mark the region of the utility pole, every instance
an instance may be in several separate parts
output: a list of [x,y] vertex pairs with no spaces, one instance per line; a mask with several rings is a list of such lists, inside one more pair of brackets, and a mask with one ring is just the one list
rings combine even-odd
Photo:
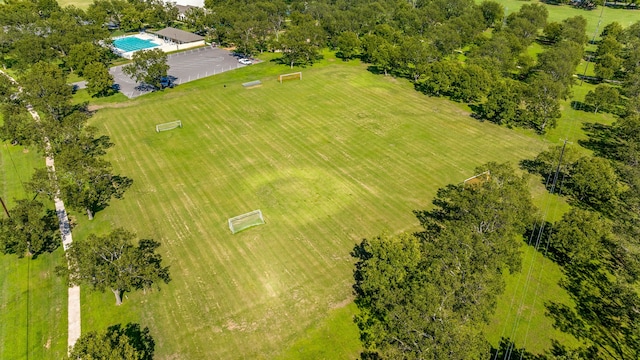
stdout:
[[[591,40],[591,43],[595,43],[595,40],[597,36],[599,27],[600,27],[602,20],[603,12],[605,7],[604,3],[601,7],[601,11],[599,17],[599,19],[594,32],[593,36]],[[583,74],[581,78],[580,85],[578,86],[582,86],[584,79],[586,75],[589,64],[591,61],[591,55],[589,55],[589,59],[585,65],[585,68]]]
[[2,198],[0,196],[0,203],[1,203],[6,215],[7,215],[8,218],[10,218],[10,215],[6,206]]
[[550,194],[554,194],[559,174],[561,169],[563,156],[564,156],[565,149],[568,142],[568,141],[569,140],[565,139],[562,147],[560,155],[558,160],[558,164],[553,177],[552,186],[550,190]]

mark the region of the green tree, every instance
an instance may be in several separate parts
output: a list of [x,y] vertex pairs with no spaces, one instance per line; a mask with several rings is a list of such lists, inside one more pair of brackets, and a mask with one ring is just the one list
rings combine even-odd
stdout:
[[561,117],[559,101],[558,100],[566,91],[565,87],[560,83],[553,80],[550,75],[545,73],[536,75],[524,90],[524,99],[526,110],[523,114],[523,118],[528,124],[528,126],[534,129],[539,133],[544,134],[548,128],[556,127],[557,119]]
[[[568,177],[578,159],[583,155],[577,150],[574,147],[566,146],[563,152],[563,146],[554,146],[538,154],[531,164],[529,171],[537,173],[543,177],[546,184],[550,184],[557,169],[559,171],[559,175],[562,179]],[[562,159],[559,157],[562,153]]]
[[493,83],[493,79],[490,73],[478,65],[471,64],[462,68],[453,84],[451,95],[451,99],[458,101],[471,102],[476,102],[486,95]]
[[500,82],[496,84],[488,94],[486,102],[481,105],[480,110],[480,116],[483,118],[498,124],[516,124],[518,120],[520,111],[520,106],[522,95],[522,91],[520,83],[514,80],[505,79],[505,82]]
[[619,92],[616,88],[603,84],[599,84],[595,89],[588,92],[585,97],[585,104],[593,107],[595,114],[601,109],[604,111],[609,112],[613,110],[620,102],[620,96]]
[[58,66],[44,62],[38,62],[19,81],[23,88],[23,93],[27,101],[37,109],[55,120],[59,120],[66,115],[71,109],[72,88],[67,83],[67,79]]
[[433,45],[440,54],[447,56],[451,54],[456,50],[460,49],[463,45],[465,41],[456,30],[451,23],[447,22],[442,26],[435,28],[432,36],[433,40],[432,41]]
[[106,66],[109,62],[109,56],[106,48],[94,44],[90,42],[83,43],[77,44],[71,46],[68,56],[66,56],[64,60],[66,65],[73,71],[77,72],[81,77],[84,73],[85,67],[93,63],[101,63]]
[[394,62],[399,71],[404,73],[415,83],[417,83],[421,75],[425,74],[428,64],[436,60],[433,56],[434,50],[418,39],[410,37],[404,37],[397,49],[397,57]]
[[487,27],[494,27],[501,24],[504,16],[504,10],[503,6],[499,3],[494,1],[489,0],[485,0],[479,5],[482,13],[486,28]]
[[160,88],[161,77],[166,77],[170,66],[167,63],[167,55],[162,50],[156,49],[152,50],[145,50],[136,52],[132,58],[132,63],[125,65],[122,69],[123,73],[132,77],[136,82],[150,85],[156,88]]
[[524,48],[525,47],[529,46],[536,38],[538,30],[545,27],[548,16],[548,10],[543,4],[524,4],[518,12],[512,13],[506,18],[507,32],[514,34]]
[[[553,81],[561,83],[567,88],[571,86],[574,78],[575,70],[583,56],[583,46],[571,41],[564,41],[550,48],[542,53],[538,54],[538,68],[548,74]],[[566,94],[566,91],[562,96],[563,98]]]
[[10,102],[0,105],[0,111],[3,120],[0,126],[0,139],[11,142],[12,144],[21,145],[28,145],[39,141],[38,137],[39,131],[37,131],[36,124],[23,103],[19,101]]
[[56,51],[58,57],[63,57],[69,54],[72,46],[78,44],[88,42],[96,42],[104,40],[108,40],[110,35],[107,29],[103,28],[102,23],[97,24],[91,21],[83,10],[73,6],[69,6],[64,8],[54,16],[47,20],[46,27],[48,33],[46,37],[48,45]]
[[547,40],[548,41],[552,43],[556,43],[560,41],[562,39],[563,25],[557,22],[551,22],[547,24],[543,30],[544,35]]
[[621,58],[622,48],[622,44],[613,36],[605,36],[599,43],[595,55],[595,65],[594,69],[596,76],[606,79],[612,79],[621,68],[623,59]]
[[505,77],[510,77],[516,69],[516,61],[517,55],[521,50],[517,41],[510,38],[509,34],[503,32],[495,34],[489,39],[485,41],[480,41],[477,47],[473,47],[467,54],[467,58],[466,63],[478,65],[489,71],[496,69]]
[[416,87],[420,90],[427,94],[438,96],[449,95],[454,91],[453,88],[454,84],[458,82],[461,70],[461,66],[457,63],[450,61],[440,61],[429,64],[424,74],[420,79]]
[[88,17],[98,24],[103,24],[111,22],[118,26],[125,20],[125,9],[134,7],[125,0],[96,0],[90,4],[87,11]]
[[[83,146],[88,143],[84,143],[64,148],[56,158],[58,184],[63,198],[73,208],[86,211],[89,221],[93,219],[95,212],[102,210],[108,205],[112,198],[121,199],[134,180],[112,173],[111,165],[106,161],[88,154],[89,148]],[[96,141],[89,137],[89,142]]]
[[108,68],[102,63],[95,62],[87,65],[84,70],[84,74],[87,81],[87,92],[93,97],[99,97],[112,95],[115,91],[113,87],[114,83],[113,77],[109,72]]
[[129,323],[123,327],[121,324],[109,326],[105,331],[92,331],[83,333],[70,352],[68,358],[77,360],[88,359],[119,360],[152,360],[155,348],[155,342],[150,334],[148,327],[141,329],[140,325],[135,323]]
[[616,73],[620,68],[622,63],[622,59],[614,55],[609,53],[610,54],[605,54],[597,58],[594,68],[594,72],[596,76],[602,79],[612,79],[616,77]]
[[[553,255],[554,260],[561,266],[570,266],[571,262],[588,263],[593,255],[599,253],[603,244],[613,241],[613,231],[611,222],[604,218],[598,213],[577,208],[573,208],[562,216],[562,220],[555,224],[550,239],[550,251]],[[611,259],[599,259],[602,261],[611,261]]]
[[358,52],[360,47],[360,41],[356,33],[348,31],[339,35],[337,39],[336,44],[339,50],[338,55],[342,58],[346,60],[350,59],[355,56]]
[[287,4],[282,0],[274,0],[270,1],[265,1],[257,3],[257,6],[262,9],[266,15],[266,20],[271,28],[272,35],[275,36],[276,43],[279,39],[280,33],[284,27],[286,19],[287,11]]
[[57,192],[57,188],[50,175],[48,169],[38,168],[34,172],[29,182],[26,183],[25,186],[28,190],[33,192],[37,195],[43,195],[52,200]]
[[414,235],[402,234],[394,237],[384,236],[363,241],[354,248],[352,255],[357,260],[354,274],[356,301],[361,313],[354,319],[360,330],[363,343],[369,356],[394,359],[481,358],[488,353],[489,347],[482,335],[482,325],[494,310],[497,296],[504,290],[503,271],[518,271],[520,267],[520,242],[515,240],[532,220],[532,208],[526,179],[516,176],[511,166],[489,163],[477,172],[490,169],[491,175],[475,184],[463,185],[450,185],[439,190],[434,200],[435,210],[415,212],[425,231]]
[[58,230],[57,218],[54,210],[47,210],[43,204],[35,200],[17,200],[16,206],[9,211],[10,218],[4,218],[0,220],[0,251],[5,254],[16,254],[20,257],[26,255],[38,255],[45,252],[50,252],[56,249],[58,245],[56,237]]
[[370,36],[366,36],[363,40],[363,46],[365,50],[366,59],[375,65],[378,69],[384,71],[385,76],[394,68],[395,61],[398,57],[398,48],[392,43],[380,36],[376,35],[372,35]]
[[620,40],[623,34],[624,29],[621,24],[617,23],[619,22],[614,21],[606,25],[600,35],[603,39],[609,36],[611,36],[616,39]]
[[125,31],[138,31],[142,28],[144,21],[144,13],[140,12],[135,6],[128,5],[128,6],[123,7],[120,18],[120,28]]
[[619,161],[626,166],[633,168],[640,168],[640,114],[636,113],[632,113],[619,119],[614,123],[613,132],[615,141],[613,144],[614,159]]
[[586,32],[587,20],[583,16],[580,15],[562,20],[562,31],[561,36],[563,40],[573,42],[582,46],[586,45],[588,38]]
[[619,192],[618,177],[614,169],[609,160],[598,157],[583,157],[576,162],[571,171],[569,179],[567,184],[568,192],[579,201],[601,211],[611,207]]
[[582,350],[588,358],[601,359],[632,359],[640,357],[640,332],[637,325],[640,321],[640,297],[637,290],[638,251],[611,232],[611,225],[596,214],[578,210],[574,210],[564,216],[560,223],[556,225],[552,240],[562,256],[564,277],[560,284],[569,294],[575,306],[571,307],[563,304],[552,302],[546,304],[548,314],[553,318],[555,327],[576,337],[584,346]]
[[67,251],[68,267],[60,267],[56,270],[62,275],[67,276],[70,285],[87,285],[95,290],[103,292],[108,289],[112,291],[116,299],[116,305],[122,305],[122,292],[143,289],[150,289],[159,282],[170,283],[169,267],[162,267],[162,256],[156,253],[156,249],[160,246],[159,242],[149,239],[140,239],[136,245],[132,244],[136,235],[121,228],[119,228],[104,236],[90,235],[85,241],[74,241]]
[[549,13],[546,7],[542,4],[524,4],[517,13],[517,17],[525,19],[539,29],[543,28],[546,24]]
[[289,64],[292,69],[295,64],[302,65],[311,65],[318,58],[320,46],[323,45],[323,30],[314,24],[309,23],[299,26],[293,26],[286,31],[280,38],[280,46],[283,54],[281,59],[284,63]]

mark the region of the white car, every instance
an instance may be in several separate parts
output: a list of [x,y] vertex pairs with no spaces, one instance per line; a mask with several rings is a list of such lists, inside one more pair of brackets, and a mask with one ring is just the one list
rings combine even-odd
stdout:
[[240,60],[239,58],[239,63],[243,64],[244,65],[251,65],[253,62],[249,59],[245,58],[241,58]]

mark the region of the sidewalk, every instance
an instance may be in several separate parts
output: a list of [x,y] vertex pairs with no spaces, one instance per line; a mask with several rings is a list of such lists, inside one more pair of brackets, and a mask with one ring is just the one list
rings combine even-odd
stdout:
[[[80,289],[77,285],[68,289],[68,346],[73,347],[81,334],[81,319],[80,296]],[[63,246],[65,252],[72,242],[71,228],[67,213],[63,202],[59,197],[59,193],[57,193],[54,198],[56,213],[59,221],[59,225],[61,233]],[[47,155],[45,161],[47,167],[55,181],[55,166],[53,156]],[[35,122],[40,122],[40,117],[29,103],[27,108]],[[13,83],[17,85],[17,81],[0,69],[0,74],[5,76]],[[50,145],[49,141],[45,136],[46,152],[50,154]],[[18,90],[21,92],[22,88],[18,86]]]

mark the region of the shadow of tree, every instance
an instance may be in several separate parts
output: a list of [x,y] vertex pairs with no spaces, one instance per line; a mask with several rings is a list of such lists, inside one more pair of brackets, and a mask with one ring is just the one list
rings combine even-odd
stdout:
[[142,360],[152,360],[155,348],[155,342],[150,334],[149,327],[141,328],[140,324],[134,323],[128,323],[123,327],[119,324],[110,326],[107,331],[111,333],[124,334],[129,340],[129,344],[139,352],[143,354]]
[[541,360],[547,357],[535,355],[529,352],[522,348],[517,348],[514,342],[507,338],[502,337],[497,349],[492,347],[490,354],[490,357],[486,360],[501,359],[509,359],[532,360]]
[[152,360],[154,355],[155,347],[155,342],[151,336],[148,327],[142,328],[138,323],[129,323],[125,325],[119,324],[110,326],[104,331],[91,331],[83,334],[78,340],[71,351],[69,357],[71,359],[125,359]]
[[586,140],[578,140],[578,143],[582,146],[593,151],[595,155],[611,159],[616,159],[616,146],[615,139],[616,137],[612,126],[598,123],[583,123],[583,129],[588,137]]

